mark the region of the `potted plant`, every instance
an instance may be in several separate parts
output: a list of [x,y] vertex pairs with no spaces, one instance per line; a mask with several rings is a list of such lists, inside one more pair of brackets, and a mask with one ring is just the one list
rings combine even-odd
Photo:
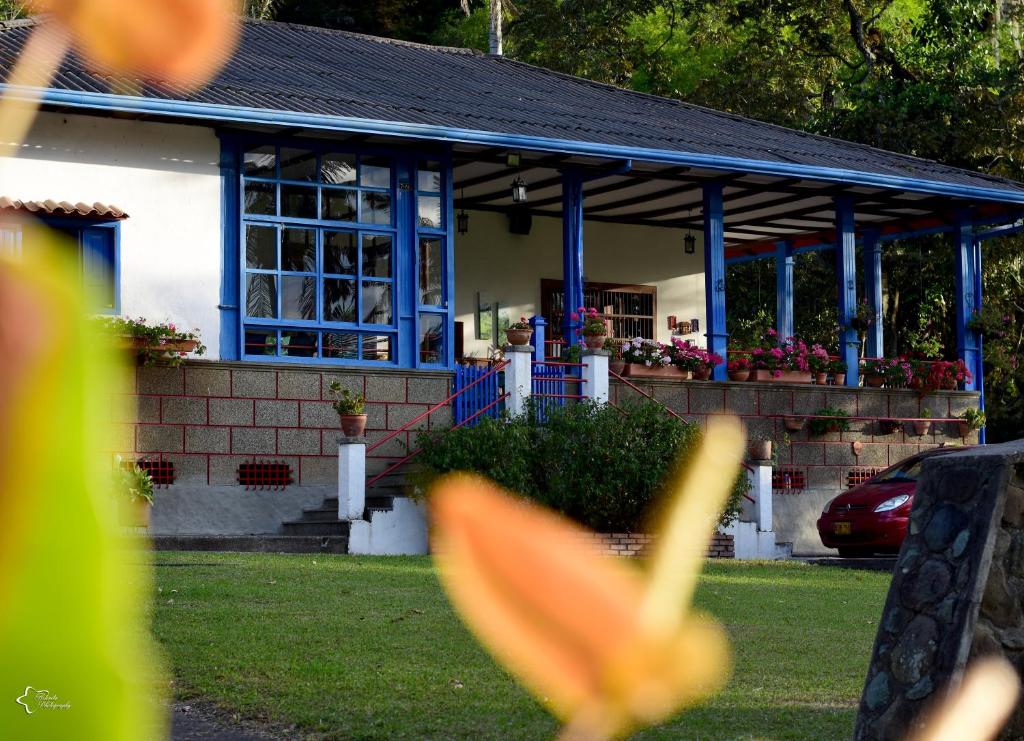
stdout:
[[528,345],[534,331],[525,317],[521,317],[519,321],[511,324],[505,330],[506,336],[508,343],[514,346],[523,346]]
[[845,432],[849,431],[849,423],[846,418],[850,415],[845,411],[840,409],[829,407],[824,407],[817,410],[814,415],[809,424],[809,428],[812,435],[820,436],[825,434],[839,432]]
[[615,338],[606,338],[602,348],[609,352],[609,370],[614,373],[620,375],[624,373],[626,363],[623,359],[623,341]]
[[774,329],[768,328],[766,335],[761,337],[760,345],[750,351],[751,371],[750,380],[795,383],[807,383],[811,381],[810,365],[808,359],[809,350],[805,342],[795,337],[780,338]]
[[926,408],[921,413],[922,419],[914,420],[912,423],[914,434],[919,437],[926,435],[931,425],[930,421],[932,414],[930,409]]
[[816,384],[821,385],[827,384],[828,374],[832,361],[827,351],[820,344],[814,344],[807,356],[808,365]]
[[637,337],[624,343],[622,349],[622,356],[625,363],[626,375],[632,377],[662,377],[679,378],[681,370],[678,365],[674,364],[665,346],[658,342]]
[[879,428],[879,434],[884,435],[888,435],[892,434],[898,430],[900,426],[899,422],[892,419],[884,418],[877,420],[878,430]]
[[730,381],[739,382],[747,381],[750,375],[751,369],[751,364],[749,359],[744,356],[739,356],[729,361],[727,365],[727,370]]
[[885,359],[869,359],[864,362],[863,369],[864,385],[867,387],[879,388],[883,386],[885,382]]
[[345,437],[363,437],[365,430],[367,417],[365,413],[365,399],[361,394],[352,392],[348,389],[342,389],[339,381],[332,381],[328,388],[334,400],[331,405],[339,415],[342,432]]
[[153,482],[148,472],[131,461],[123,461],[119,455],[115,457],[114,483],[119,506],[121,523],[124,527],[149,528],[154,492]]
[[148,324],[145,318],[134,319],[123,317],[100,317],[96,319],[104,331],[115,337],[120,345],[136,356],[138,360],[147,366],[159,363],[175,366],[180,365],[187,354],[203,355],[206,348],[200,341],[198,333],[190,331],[180,331],[173,322]]
[[673,364],[677,366],[681,371],[690,373],[692,378],[696,380],[709,380],[714,366],[722,362],[722,357],[703,348],[697,346],[686,340],[674,338],[671,345],[664,346],[664,350],[669,356]]
[[788,415],[783,417],[783,422],[786,430],[790,432],[798,432],[803,429],[805,422],[804,417]]
[[844,361],[838,359],[831,361],[829,369],[832,374],[834,385],[839,386],[845,385],[846,379],[847,366]]
[[571,315],[574,321],[583,321],[580,331],[588,349],[599,349],[603,348],[608,331],[606,321],[600,316],[595,308],[585,309],[581,307]]
[[983,337],[998,339],[1005,337],[1011,329],[1013,317],[1009,314],[1005,314],[992,304],[986,304],[981,309],[974,311],[966,323],[967,328],[973,332]]
[[870,328],[877,320],[877,316],[874,310],[868,303],[865,298],[858,303],[855,313],[849,317],[849,327],[859,332],[863,332]]
[[972,431],[977,430],[985,426],[986,422],[986,418],[985,413],[978,409],[973,408],[969,408],[959,415],[957,424],[960,437],[967,437]]

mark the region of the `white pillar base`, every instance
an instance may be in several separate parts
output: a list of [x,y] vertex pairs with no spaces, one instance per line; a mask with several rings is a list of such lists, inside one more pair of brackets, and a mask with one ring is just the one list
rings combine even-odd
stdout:
[[338,454],[339,458],[338,475],[338,517],[342,520],[360,520],[365,510],[366,459],[366,438],[348,438],[340,437],[338,441]]
[[505,369],[505,390],[509,395],[506,401],[506,410],[511,418],[525,414],[527,407],[527,402],[532,392],[532,363],[534,348],[528,345],[518,346],[508,345],[504,347],[505,357],[510,363]]
[[582,354],[583,370],[582,374],[583,384],[582,394],[600,404],[607,404],[609,397],[609,375],[608,371],[610,353],[602,349],[593,350],[587,349]]

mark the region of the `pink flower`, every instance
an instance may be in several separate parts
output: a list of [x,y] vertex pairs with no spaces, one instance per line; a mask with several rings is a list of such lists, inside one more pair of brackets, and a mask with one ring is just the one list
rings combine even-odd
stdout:
[[575,321],[579,321],[580,317],[579,313],[573,311],[570,315],[572,321],[577,322]]

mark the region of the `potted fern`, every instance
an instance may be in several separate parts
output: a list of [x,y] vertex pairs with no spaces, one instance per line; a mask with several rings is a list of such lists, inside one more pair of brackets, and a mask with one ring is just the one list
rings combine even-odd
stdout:
[[153,482],[148,472],[132,461],[123,461],[120,456],[115,456],[115,487],[119,498],[118,502],[121,522],[124,527],[139,528],[148,528],[150,524],[154,489]]
[[930,420],[932,415],[931,410],[926,408],[921,413],[922,419],[913,421],[912,424],[914,430],[914,434],[919,437],[924,436],[928,431],[931,425],[931,421]]
[[961,437],[967,437],[973,431],[985,426],[986,422],[986,416],[981,410],[973,408],[968,408],[958,416],[958,431]]
[[348,389],[342,389],[339,381],[332,381],[328,389],[334,400],[331,405],[339,415],[343,435],[347,437],[362,437],[365,432],[367,417],[365,413],[365,399],[361,394],[352,392]]

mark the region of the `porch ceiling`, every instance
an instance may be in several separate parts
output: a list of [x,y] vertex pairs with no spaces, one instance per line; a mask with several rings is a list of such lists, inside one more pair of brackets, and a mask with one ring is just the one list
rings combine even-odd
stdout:
[[980,214],[997,220],[1016,214],[1012,206],[868,186],[854,186],[804,179],[634,162],[629,174],[607,174],[623,161],[523,152],[520,167],[510,169],[506,163],[507,151],[456,147],[454,175],[455,206],[470,210],[506,212],[514,207],[510,184],[518,176],[528,184],[528,211],[537,216],[561,217],[561,168],[581,168],[594,174],[585,185],[584,213],[586,220],[700,230],[702,226],[702,184],[715,179],[724,182],[725,238],[730,257],[767,251],[780,239],[807,243],[831,238],[835,219],[834,198],[842,194],[854,198],[858,229],[868,227],[891,233],[953,224],[956,211],[973,206]]

